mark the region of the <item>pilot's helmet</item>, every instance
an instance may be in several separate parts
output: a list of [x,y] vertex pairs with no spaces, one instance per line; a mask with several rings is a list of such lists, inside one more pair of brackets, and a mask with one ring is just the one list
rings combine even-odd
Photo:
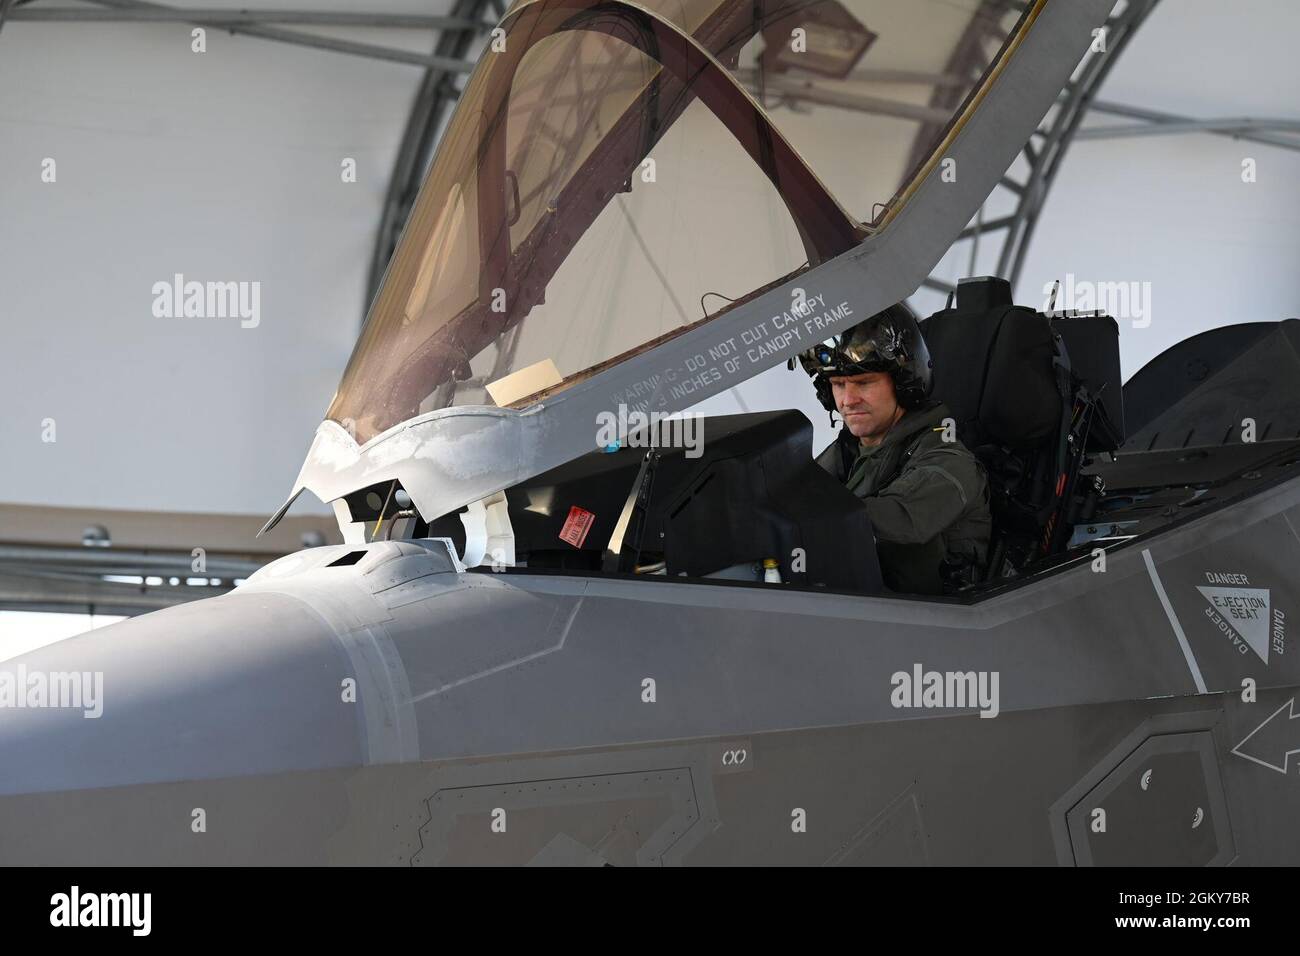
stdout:
[[906,409],[918,408],[924,404],[932,388],[932,362],[915,316],[905,304],[897,303],[824,342],[800,353],[799,360],[806,373],[813,378],[818,398],[829,411],[836,410],[829,379],[833,377],[858,375],[868,372],[886,372],[891,375],[898,403]]

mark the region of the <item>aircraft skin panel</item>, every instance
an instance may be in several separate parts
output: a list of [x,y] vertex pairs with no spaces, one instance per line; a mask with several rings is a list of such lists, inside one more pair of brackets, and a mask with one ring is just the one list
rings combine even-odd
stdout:
[[[464,573],[416,542],[373,542],[355,563],[329,566],[353,549],[346,545],[305,551],[270,565],[235,593],[101,629],[10,661],[9,668],[101,670],[103,714],[88,720],[78,710],[14,708],[0,730],[4,796],[0,798],[0,845],[8,862],[568,862],[573,863],[870,862],[967,863],[1282,862],[1295,852],[1300,791],[1294,784],[1300,666],[1289,632],[1300,592],[1292,571],[1300,557],[1300,481],[1287,481],[1231,506],[1109,552],[1105,572],[1085,561],[976,604],[816,593],[782,588],[518,573]],[[1111,808],[1110,834],[1139,812],[1198,825],[1143,828],[1152,841],[1121,852],[1094,830],[1093,810]],[[1153,568],[1209,692],[1200,694],[1151,572]],[[598,836],[573,823],[598,792],[609,792]],[[499,808],[521,841],[514,845],[486,826]],[[212,840],[189,840],[194,809],[203,808]],[[794,809],[806,811],[807,830],[790,830]],[[1159,800],[1135,802],[1134,786]]]
[[[1288,585],[1300,548],[1289,522],[1300,488],[1293,482],[1168,533],[1145,549],[1135,545],[1109,553],[1105,573],[1093,572],[1091,561],[975,605],[757,588],[683,584],[657,580],[585,579],[524,574],[470,575],[470,591],[432,599],[434,604],[481,590],[480,608],[523,590],[542,603],[530,619],[547,631],[472,676],[456,669],[457,684],[425,699],[433,706],[419,709],[423,758],[541,748],[542,740],[567,746],[598,746],[611,730],[584,719],[585,713],[605,713],[642,739],[851,723],[866,719],[900,719],[910,712],[892,707],[888,676],[921,666],[939,671],[998,670],[1001,712],[1071,704],[1196,694],[1198,686],[1150,576],[1142,551],[1149,550],[1209,692],[1237,692],[1248,675],[1262,688],[1300,683],[1300,662],[1272,653],[1267,664],[1238,636],[1227,634],[1205,613],[1214,607],[1201,593],[1209,574],[1244,574],[1272,591],[1271,607],[1284,613],[1296,603]],[[474,742],[436,744],[448,716],[471,702],[484,713],[528,711],[527,721],[466,727]],[[408,669],[432,670],[441,650],[419,630],[419,609],[408,605],[412,625],[392,638]],[[647,677],[670,707],[642,705],[639,694]],[[528,616],[513,603],[501,603],[500,618]]]
[[[124,863],[148,865],[1023,865],[1277,865],[1293,861],[1299,801],[1293,779],[1252,770],[1230,752],[1228,741],[1284,696],[1270,691],[1254,706],[1225,695],[1055,708],[985,720],[949,717],[474,760],[419,762],[0,798],[6,862],[81,865]],[[206,833],[190,829],[195,808],[205,810]],[[1098,809],[1108,812],[1104,831],[1090,831]],[[1090,832],[1077,833],[1081,815]]]
[[194,779],[357,764],[364,756],[364,730],[356,708],[337,705],[339,694],[322,692],[356,674],[333,634],[301,600],[271,593],[254,595],[232,593],[221,598],[187,603],[127,620],[43,647],[4,663],[11,690],[24,689],[32,702],[31,675],[48,675],[51,688],[59,674],[73,676],[80,707],[25,706],[15,697],[4,709],[0,727],[0,751],[8,769],[0,777],[0,794],[126,785],[151,780]]

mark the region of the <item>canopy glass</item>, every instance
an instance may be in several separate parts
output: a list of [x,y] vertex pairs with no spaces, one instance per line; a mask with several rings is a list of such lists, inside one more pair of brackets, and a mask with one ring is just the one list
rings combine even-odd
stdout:
[[586,0],[533,0],[510,11],[462,95],[327,416],[345,427],[359,443],[419,414],[454,405],[524,406],[703,321],[801,270],[836,256],[884,225],[918,171],[923,170],[1020,19],[1026,4],[988,0],[884,0],[774,4],[712,0],[637,5]]

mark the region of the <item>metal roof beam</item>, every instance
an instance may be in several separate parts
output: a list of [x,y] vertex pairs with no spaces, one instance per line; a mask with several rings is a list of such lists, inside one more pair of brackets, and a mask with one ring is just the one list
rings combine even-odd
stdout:
[[[487,25],[453,17],[400,14],[281,10],[231,10],[200,8],[134,7],[113,7],[98,9],[42,6],[15,10],[8,15],[9,21],[42,22],[202,22],[209,25],[225,27],[266,23],[289,23],[305,25],[337,27],[364,27],[443,30],[485,30]],[[14,0],[0,0],[1,11]]]
[[1257,119],[1201,120],[1155,110],[1130,106],[1107,101],[1094,100],[1089,107],[1094,112],[1140,120],[1149,125],[1137,125],[1130,127],[1104,127],[1082,128],[1075,133],[1076,138],[1087,139],[1110,138],[1114,136],[1135,136],[1169,134],[1194,131],[1202,131],[1294,150],[1300,148],[1300,141],[1284,136],[1261,134],[1261,130],[1280,129],[1290,131],[1300,131],[1300,121],[1288,119]]
[[435,69],[454,74],[471,72],[475,65],[466,61],[437,55],[428,55],[370,44],[338,39],[269,26],[255,25],[226,25],[208,22],[194,17],[193,12],[137,0],[87,0],[91,3],[116,9],[142,9],[174,11],[184,14],[180,19],[201,26],[227,30],[232,33],[322,50]]
[[1242,118],[1195,120],[1135,125],[1094,127],[1079,130],[1076,134],[1076,139],[1099,139],[1169,135],[1191,132],[1220,132],[1234,134],[1264,130],[1280,130],[1288,132],[1300,132],[1300,120],[1280,119]]
[[[1130,0],[1119,14],[1108,19],[1109,50],[1102,53],[1090,52],[1074,78],[1064,84],[1058,102],[1023,145],[1022,155],[1028,170],[1024,183],[1005,175],[998,184],[1017,197],[1014,214],[985,221],[978,219],[960,233],[955,241],[969,240],[972,244],[969,272],[974,270],[979,239],[988,234],[1004,230],[995,274],[1009,279],[1015,289],[1038,217],[1068,147],[1075,137],[1086,135],[1080,127],[1081,119],[1092,110],[1156,122],[1160,116],[1153,111],[1139,111],[1094,99],[1113,64],[1159,0]],[[952,287],[947,281],[932,275],[921,287],[943,292]],[[1165,116],[1165,120],[1181,120],[1186,118]]]

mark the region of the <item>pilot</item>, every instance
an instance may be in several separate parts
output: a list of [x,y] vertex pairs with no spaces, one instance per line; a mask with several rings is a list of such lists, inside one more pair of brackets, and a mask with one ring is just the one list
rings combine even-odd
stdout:
[[909,309],[900,302],[799,355],[804,369],[813,379],[818,398],[829,411],[839,411],[844,428],[816,461],[863,501],[875,533],[884,582],[894,592],[938,595],[974,580],[986,557],[991,529],[988,482],[983,466],[955,436],[955,426],[947,406],[930,398],[932,361],[917,323]]

